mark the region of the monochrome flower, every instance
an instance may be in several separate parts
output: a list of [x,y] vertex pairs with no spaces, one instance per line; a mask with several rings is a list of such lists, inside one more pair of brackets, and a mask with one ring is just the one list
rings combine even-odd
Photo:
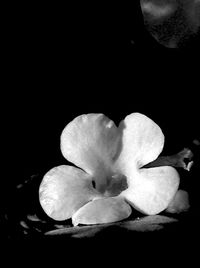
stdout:
[[55,167],[45,174],[39,189],[39,194],[40,204],[48,216],[56,220],[65,220],[71,218],[74,225],[83,224],[96,224],[114,222],[122,220],[130,216],[133,208],[147,215],[155,215],[166,209],[174,197],[179,186],[179,176],[176,170],[170,166],[162,166],[150,168],[144,168],[145,165],[153,161],[158,157],[162,150],[164,145],[164,136],[159,126],[145,115],[138,113],[132,113],[125,118],[117,128],[113,121],[102,114],[86,114],[77,117],[66,126],[61,135],[61,151],[64,157],[76,166],[64,165]]

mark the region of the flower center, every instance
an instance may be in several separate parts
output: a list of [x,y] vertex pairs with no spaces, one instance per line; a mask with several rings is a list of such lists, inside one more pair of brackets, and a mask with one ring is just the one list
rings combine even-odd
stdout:
[[126,176],[125,176],[121,174],[114,174],[108,181],[108,183],[104,193],[103,193],[105,197],[111,197],[119,195],[121,192],[128,188],[127,180]]

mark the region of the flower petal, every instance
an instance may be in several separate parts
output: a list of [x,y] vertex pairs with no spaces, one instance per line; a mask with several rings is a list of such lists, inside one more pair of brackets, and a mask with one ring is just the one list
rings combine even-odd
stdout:
[[75,226],[79,224],[96,224],[109,223],[119,221],[129,217],[132,211],[131,208],[128,203],[125,202],[124,199],[118,196],[119,197],[112,197],[106,198],[96,199],[88,203],[84,206],[79,209],[72,217],[72,221]]
[[167,166],[158,167],[145,169],[146,168],[142,169],[137,172],[133,172],[132,176],[128,180],[129,188],[121,193],[120,196],[123,196],[126,200],[128,202],[136,209],[148,215],[153,215],[157,214],[166,209],[174,197],[177,191],[179,185],[180,179],[177,171],[173,167]]
[[99,195],[93,187],[92,184],[92,177],[80,169],[70,166],[63,165],[54,168],[47,172],[42,181],[39,190],[39,197],[40,203],[42,207],[48,216],[56,220],[65,220],[71,217],[78,209],[91,200]]
[[171,213],[178,213],[186,211],[190,208],[189,199],[189,197],[188,192],[187,192],[183,190],[178,190],[175,195],[173,199],[170,203],[166,210],[166,212]]
[[128,176],[128,171],[134,167],[141,167],[150,162],[156,159],[161,152],[163,148],[164,142],[164,136],[159,126],[145,115],[138,113],[132,113],[125,118],[125,120],[120,123],[120,128],[122,132],[122,150],[117,161],[117,165],[121,168],[119,169]]
[[71,122],[66,126],[61,135],[61,150],[64,157],[69,161],[73,163],[95,177],[96,189],[100,191],[105,189],[107,182],[107,177],[110,176],[113,159],[118,149],[119,137],[119,132],[113,121],[112,121],[102,114],[89,114],[83,115],[77,117]]

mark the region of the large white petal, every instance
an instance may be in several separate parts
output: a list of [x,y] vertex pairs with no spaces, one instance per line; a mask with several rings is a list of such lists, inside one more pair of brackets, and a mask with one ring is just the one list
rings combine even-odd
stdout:
[[132,211],[130,206],[126,201],[125,203],[124,198],[117,196],[118,197],[113,197],[97,199],[92,201],[88,203],[84,206],[79,209],[72,217],[72,221],[74,225],[83,224],[95,224],[110,223],[119,221],[125,219],[129,217]]
[[167,208],[170,203],[173,199],[177,191],[179,184],[180,179],[177,171],[173,167],[167,166],[160,167],[150,168],[145,169],[145,168],[133,172],[131,176],[128,179],[129,188],[121,193],[120,196],[122,196],[136,209],[147,215],[154,215],[159,213]]
[[65,220],[69,218],[81,207],[91,200],[99,195],[93,187],[92,182],[92,177],[80,169],[71,166],[63,165],[54,168],[47,172],[42,181],[39,190],[39,197],[40,203],[42,207],[48,216],[56,220]]
[[69,161],[73,163],[79,167],[83,169],[88,173],[95,177],[96,185],[96,189],[103,192],[105,190],[107,183],[107,179],[113,174],[111,170],[114,158],[117,152],[120,136],[119,132],[113,121],[112,121],[102,114],[87,114],[79,116],[72,121],[66,126],[61,135],[61,150],[64,157]]
[[132,113],[125,118],[125,120],[120,123],[120,130],[122,134],[121,148],[121,152],[118,159],[116,164],[123,174],[129,177],[129,173],[135,168],[139,168],[152,161],[156,159],[161,152],[163,148],[164,144],[164,136],[160,128],[156,123],[146,116],[142,114],[138,113]]

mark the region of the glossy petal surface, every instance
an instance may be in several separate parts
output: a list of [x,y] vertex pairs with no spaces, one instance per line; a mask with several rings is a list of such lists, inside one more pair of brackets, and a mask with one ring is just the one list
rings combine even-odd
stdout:
[[39,191],[39,195],[40,203],[42,207],[48,216],[56,220],[65,220],[71,217],[77,210],[95,197],[100,196],[93,187],[92,184],[92,177],[83,171],[77,168],[69,166],[62,165],[54,168],[49,171],[44,177],[41,183]]
[[165,166],[161,167],[158,167],[138,170],[131,175],[129,179],[129,188],[120,194],[122,196],[136,209],[147,215],[153,215],[157,214],[166,209],[174,197],[179,185],[179,176],[176,170],[169,166]]
[[75,226],[79,224],[95,224],[108,223],[115,222],[128,218],[130,215],[132,210],[129,204],[125,202],[123,198],[117,197],[111,197],[109,198],[97,199],[92,201],[88,203],[77,211],[72,217],[72,221]]
[[115,156],[118,148],[119,140],[119,132],[117,128],[114,123],[102,114],[88,114],[79,116],[67,125],[63,131],[61,137],[61,150],[63,155],[66,159],[84,170],[95,177],[96,187],[99,191],[104,191],[107,184],[107,178],[112,175],[112,170],[113,159]]
[[156,159],[161,152],[163,148],[164,142],[164,136],[160,128],[156,123],[146,116],[142,114],[138,113],[132,113],[125,118],[125,120],[120,123],[120,129],[122,133],[122,150],[116,163],[122,173],[127,176],[132,173],[132,170],[141,167],[146,164]]

